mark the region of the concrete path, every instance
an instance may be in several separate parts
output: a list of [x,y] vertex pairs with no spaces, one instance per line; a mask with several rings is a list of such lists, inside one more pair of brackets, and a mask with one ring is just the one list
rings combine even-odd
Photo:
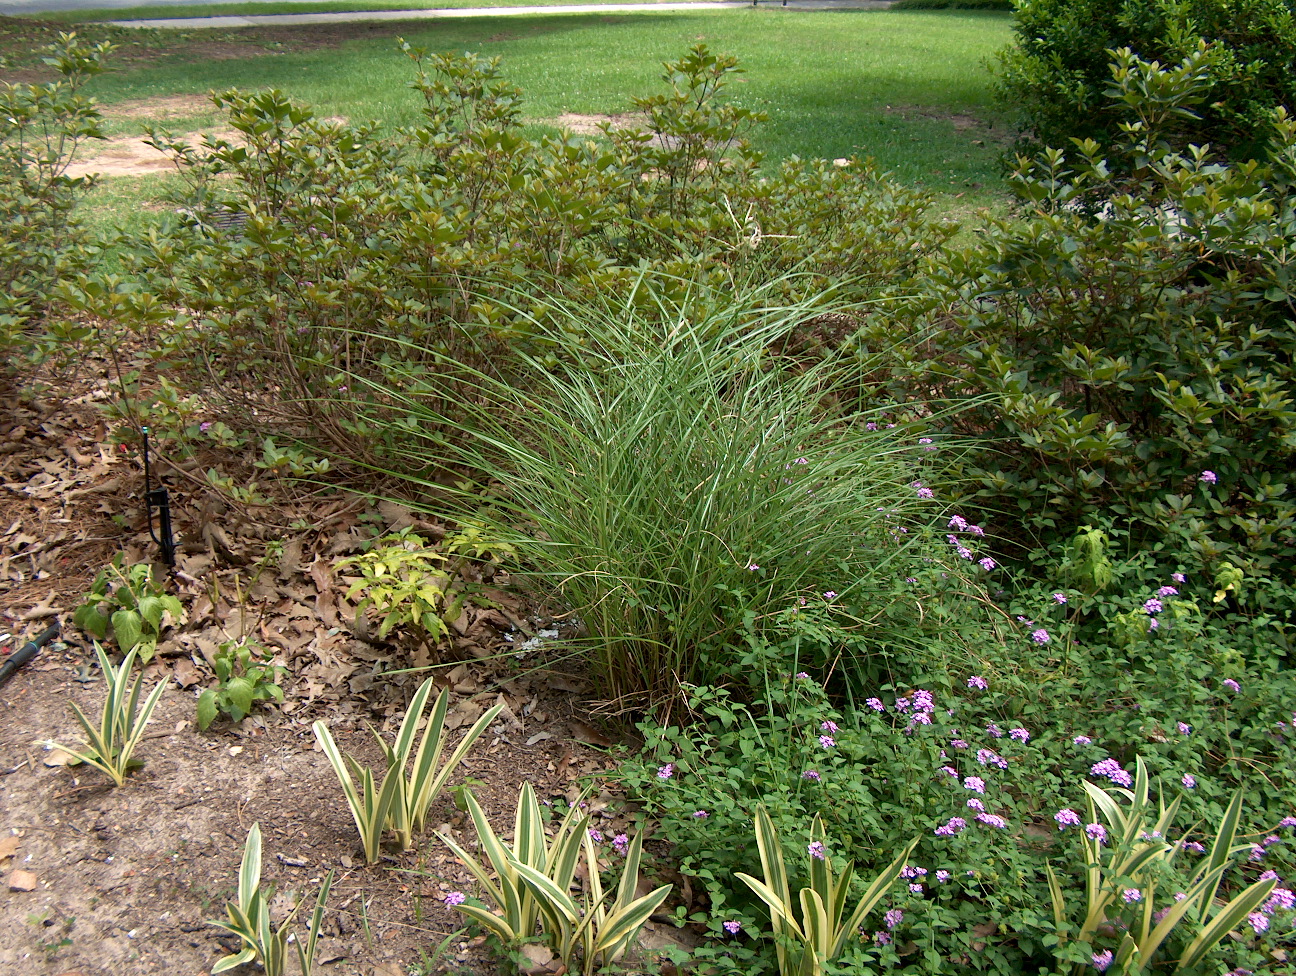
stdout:
[[[234,15],[192,18],[179,17],[112,22],[117,26],[185,29],[320,24],[354,21],[400,21],[432,19],[597,13],[649,12],[740,8],[751,5],[749,0],[687,0],[683,2],[642,2],[503,7],[488,7],[260,15]],[[0,14],[34,13],[45,11],[134,6],[143,2],[177,7],[209,0],[0,0]],[[887,9],[891,0],[786,0],[760,0],[760,7],[784,7],[803,10],[840,10]],[[304,4],[313,0],[287,0]]]

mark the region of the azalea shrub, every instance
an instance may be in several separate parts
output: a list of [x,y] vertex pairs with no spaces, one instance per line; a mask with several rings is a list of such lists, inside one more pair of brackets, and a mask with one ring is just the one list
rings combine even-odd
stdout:
[[[642,315],[653,314],[657,292],[678,305],[698,286],[716,293],[747,283],[777,285],[781,300],[792,304],[833,289],[842,298],[863,299],[909,274],[953,233],[953,226],[927,215],[927,198],[890,180],[861,159],[765,163],[750,141],[762,118],[725,101],[725,88],[739,70],[735,59],[699,46],[665,67],[665,93],[636,100],[643,123],[594,137],[566,133],[524,135],[522,93],[507,81],[498,62],[471,55],[436,55],[405,45],[423,118],[407,130],[325,119],[281,91],[215,93],[234,135],[193,146],[154,131],[153,143],[176,160],[189,185],[176,203],[179,215],[160,230],[121,244],[133,277],[94,276],[67,290],[77,307],[146,330],[172,375],[203,381],[238,432],[270,425],[369,461],[399,449],[404,414],[388,406],[379,389],[399,380],[404,392],[444,409],[452,425],[472,370],[492,370],[508,349],[523,348],[553,365],[583,339],[580,319],[548,313],[548,298],[582,301],[636,292]],[[654,289],[634,285],[644,270],[654,271]]]
[[924,297],[903,307],[912,340],[896,346],[894,321],[877,315],[855,339],[894,399],[938,399],[967,408],[950,413],[949,430],[982,437],[983,450],[961,457],[949,468],[949,491],[962,507],[980,513],[1013,556],[1039,556],[1088,521],[1110,519],[1121,527],[1125,546],[1176,558],[1194,578],[1213,577],[1226,562],[1258,575],[1283,575],[1296,559],[1296,503],[1289,478],[1296,433],[1289,270],[1296,226],[1291,189],[1296,163],[1296,124],[1282,112],[1270,120],[1271,162],[1215,166],[1203,150],[1171,151],[1162,137],[1168,120],[1192,102],[1194,68],[1171,72],[1127,54],[1118,62],[1115,89],[1127,123],[1126,144],[1143,163],[1134,177],[1114,176],[1099,145],[1090,141],[1023,160],[1011,179],[1025,212],[1021,220],[990,222],[977,243],[930,264]]
[[1296,107],[1296,82],[1289,68],[1296,56],[1296,26],[1291,5],[1283,0],[1186,0],[1172,4],[1157,0],[1022,0],[1014,5],[1013,43],[998,56],[999,96],[1006,107],[1017,113],[1028,143],[1037,146],[1067,146],[1069,138],[1093,139],[1106,149],[1117,149],[1122,142],[1120,125],[1125,119],[1107,95],[1112,82],[1111,51],[1126,47],[1144,59],[1169,68],[1204,49],[1210,66],[1200,107],[1190,113],[1177,113],[1168,136],[1180,150],[1190,144],[1210,145],[1219,152],[1243,159],[1265,151],[1263,129],[1276,106]]
[[93,183],[92,178],[67,175],[78,148],[88,140],[102,138],[100,112],[85,91],[88,80],[104,70],[112,49],[111,43],[87,44],[72,34],[61,34],[45,61],[58,72],[55,80],[45,83],[0,84],[0,351],[26,359],[48,345],[51,338],[75,342],[85,331],[50,316],[59,280],[86,270],[92,262],[89,240],[75,217],[75,207]]

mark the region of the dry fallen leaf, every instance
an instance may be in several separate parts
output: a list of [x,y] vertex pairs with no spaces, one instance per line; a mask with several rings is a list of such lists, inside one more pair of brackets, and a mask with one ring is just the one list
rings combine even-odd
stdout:
[[596,729],[581,720],[571,720],[568,724],[572,735],[579,741],[605,748],[613,746],[613,742]]
[[11,835],[0,838],[0,860],[7,859],[15,854],[20,844],[20,837]]
[[554,971],[553,964],[555,960],[554,954],[546,947],[532,942],[521,947],[521,954],[527,959],[527,965],[521,968],[522,972],[530,974],[540,974]]
[[8,883],[10,891],[17,892],[28,892],[33,891],[37,887],[38,881],[37,876],[33,872],[19,869],[12,872]]
[[186,689],[199,682],[201,678],[190,659],[182,657],[176,660],[173,666],[173,677],[179,687]]

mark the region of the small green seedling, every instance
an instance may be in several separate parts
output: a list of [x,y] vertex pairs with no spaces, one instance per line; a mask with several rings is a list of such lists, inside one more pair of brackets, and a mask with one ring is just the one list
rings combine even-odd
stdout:
[[218,683],[218,688],[204,690],[197,703],[197,719],[200,729],[205,731],[221,712],[236,723],[240,722],[250,713],[256,701],[272,700],[282,703],[284,696],[278,681],[287,670],[284,666],[272,664],[272,654],[255,642],[246,639],[223,642],[212,660]]

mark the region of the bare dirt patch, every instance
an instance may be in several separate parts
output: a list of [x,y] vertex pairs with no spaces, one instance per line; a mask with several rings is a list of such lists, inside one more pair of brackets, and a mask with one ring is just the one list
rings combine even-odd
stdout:
[[538,120],[579,135],[602,135],[602,125],[607,125],[614,129],[627,129],[641,127],[646,123],[645,117],[637,113],[626,113],[615,115],[565,113],[554,119]]
[[985,141],[996,144],[1011,144],[1012,137],[1006,128],[996,126],[985,119],[968,113],[948,113],[917,106],[886,106],[884,110],[886,114],[893,115],[905,120],[917,118],[948,123],[962,136],[976,136]]
[[212,103],[206,95],[176,95],[154,98],[128,101],[115,104],[104,113],[110,118],[131,119],[141,119],[155,121],[192,117],[212,111]]

